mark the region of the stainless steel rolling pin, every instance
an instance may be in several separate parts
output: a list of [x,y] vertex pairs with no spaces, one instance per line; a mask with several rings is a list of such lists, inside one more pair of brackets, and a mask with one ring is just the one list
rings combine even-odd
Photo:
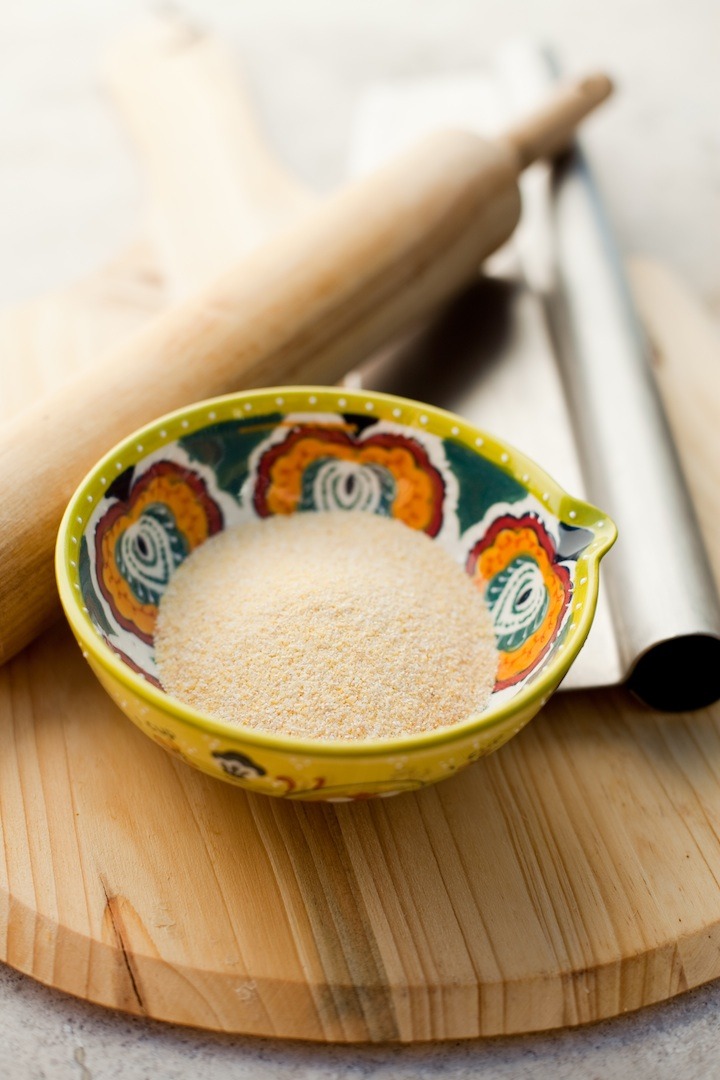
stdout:
[[341,191],[192,299],[168,311],[143,332],[9,424],[0,435],[0,662],[8,660],[53,620],[60,611],[53,573],[53,547],[63,510],[74,489],[97,458],[139,426],[177,407],[237,389],[284,383],[336,383],[352,366],[447,300],[478,273],[480,263],[509,237],[520,218],[519,175],[527,165],[566,146],[580,120],[612,91],[609,78],[599,75],[565,84],[550,95],[546,105],[497,139],[487,140],[465,131],[444,131],[430,137],[375,174]]
[[[635,309],[620,254],[581,140],[574,139],[571,148],[553,163],[547,208],[554,281],[546,296],[589,498],[614,518],[620,538],[603,574],[609,597],[623,681],[644,703],[665,711],[694,710],[720,700],[720,601],[702,534],[652,368],[651,347]],[[558,76],[559,66],[551,51],[518,42],[506,55],[506,74],[524,107],[546,94]]]
[[700,708],[720,699],[720,604],[702,534],[651,367],[649,344],[633,307],[630,293],[599,197],[582,150],[578,147],[558,169],[553,202],[558,261],[558,290],[551,306],[573,410],[578,419],[577,434],[589,496],[615,520],[619,534],[617,553],[605,576],[620,655],[629,688],[643,701],[661,710],[678,711]]

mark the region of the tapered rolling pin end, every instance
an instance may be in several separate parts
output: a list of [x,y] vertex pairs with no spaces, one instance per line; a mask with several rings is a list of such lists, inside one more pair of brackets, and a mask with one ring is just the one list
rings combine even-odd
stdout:
[[581,80],[578,86],[578,92],[586,97],[592,106],[600,103],[610,96],[614,89],[614,83],[606,73],[595,73]]
[[614,87],[612,80],[605,73],[596,73],[560,86],[546,104],[506,132],[501,140],[515,152],[518,173],[541,158],[550,158],[569,148],[579,122],[612,94]]

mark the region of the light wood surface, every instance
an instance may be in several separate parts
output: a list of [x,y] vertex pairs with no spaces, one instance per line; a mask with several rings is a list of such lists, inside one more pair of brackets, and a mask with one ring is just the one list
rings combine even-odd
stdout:
[[[60,623],[0,669],[0,829],[0,956],[37,980],[112,1008],[204,1028],[316,1040],[422,1041],[546,1029],[584,1023],[661,1001],[720,974],[720,706],[688,715],[660,716],[637,703],[622,690],[556,695],[529,726],[502,749],[459,775],[424,791],[369,803],[323,806],[252,796],[190,769],[150,741],[119,712],[96,682],[66,628]],[[664,385],[704,385],[702,442],[696,442],[697,404],[689,394],[674,400],[673,424],[688,468],[708,502],[701,517],[713,526],[720,508],[717,448],[720,407],[716,376],[720,347],[701,311],[669,271],[640,259],[629,267],[641,309],[661,360]],[[711,555],[720,574],[720,548],[711,534]]]
[[[712,464],[713,447],[717,451],[717,433],[720,422],[720,369],[717,344],[718,324],[697,302],[692,292],[681,278],[666,265],[649,258],[637,257],[629,261],[628,270],[639,312],[651,329],[654,348],[654,373],[661,390],[670,426],[677,435],[677,448],[704,535],[715,536],[718,519],[718,475]],[[708,468],[699,467],[705,457]]]
[[[443,131],[431,135],[381,169],[330,198],[187,301],[172,308],[100,361],[89,379],[83,372],[18,416],[0,434],[0,662],[9,659],[59,616],[52,559],[57,528],[70,495],[91,465],[119,439],[167,411],[238,388],[287,383],[333,383],[377,349],[439,307],[476,276],[481,262],[503,244],[517,224],[521,207],[517,177],[524,157],[522,141],[487,140],[464,131]],[[573,85],[558,91],[554,107],[541,109],[539,123],[527,125],[534,140],[581,118]],[[588,97],[586,111],[597,102]]]
[[287,170],[267,145],[256,117],[256,110],[234,59],[216,35],[200,30],[170,10],[146,17],[111,45],[103,64],[104,81],[118,116],[132,142],[145,189],[145,225],[170,298],[176,300],[192,294],[238,263],[239,259],[317,204],[319,198]]
[[111,45],[101,66],[105,87],[132,142],[146,186],[143,235],[92,275],[15,307],[0,310],[0,351],[3,373],[23,369],[17,377],[3,378],[3,414],[9,420],[42,395],[59,390],[69,377],[98,365],[114,344],[127,340],[179,297],[203,286],[318,200],[272,155],[261,136],[244,83],[217,36],[194,29],[171,11],[147,16]]
[[129,338],[167,307],[167,291],[153,249],[147,241],[138,240],[106,265],[86,278],[17,306],[0,310],[0,373],[2,380],[1,408],[4,421],[15,418],[40,397],[57,391],[72,377],[84,369],[92,369],[113,343]]

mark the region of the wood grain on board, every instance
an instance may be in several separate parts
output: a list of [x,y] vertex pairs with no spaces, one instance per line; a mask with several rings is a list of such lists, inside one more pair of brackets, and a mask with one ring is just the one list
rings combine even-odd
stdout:
[[[329,1041],[419,1041],[541,1030],[588,1022],[661,1001],[720,974],[720,707],[669,717],[648,710],[621,690],[557,694],[527,728],[501,750],[440,785],[391,799],[343,805],[303,804],[251,795],[197,772],[153,743],[120,713],[94,678],[62,621],[0,669],[0,958],[41,982],[113,1009],[208,1029]],[[179,173],[150,160],[155,248],[140,243],[100,274],[66,291],[0,315],[5,418],[84,364],[90,374],[99,350],[128,335],[183,288],[188,269],[227,258],[227,237],[214,225],[212,197],[201,243],[218,238],[193,261],[192,236],[181,233],[187,190],[159,191]],[[658,376],[716,570],[720,577],[718,441],[720,402],[716,376],[720,347],[709,319],[672,272],[645,259],[628,267],[640,309],[656,348]],[[148,66],[141,71],[148,114],[123,94],[122,63],[128,52],[116,54],[115,91],[132,125],[162,114],[163,87]],[[175,64],[170,83],[179,94],[181,77],[225,95],[228,79],[204,80],[210,50],[199,48],[189,60],[168,48],[161,63]],[[224,143],[203,153],[220,164],[202,183],[241,162]],[[183,128],[167,128],[166,154],[186,153],[176,141]],[[253,201],[238,173],[237,196]],[[216,202],[228,214],[229,187]],[[239,245],[246,200],[236,218]]]

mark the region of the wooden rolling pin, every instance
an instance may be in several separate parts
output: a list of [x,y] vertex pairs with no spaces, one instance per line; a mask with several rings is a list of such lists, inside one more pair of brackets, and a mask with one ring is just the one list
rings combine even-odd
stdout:
[[538,158],[555,154],[568,144],[578,123],[612,91],[608,77],[595,75],[560,87],[544,107],[497,139],[487,140],[465,131],[439,131],[368,177],[342,190],[188,301],[167,311],[87,373],[83,372],[4,427],[0,441],[0,663],[12,657],[60,614],[54,577],[53,552],[59,522],[73,490],[98,458],[138,427],[167,412],[198,400],[245,388],[297,383],[333,384],[376,349],[424,318],[477,275],[481,262],[509,238],[520,217],[519,173]]

